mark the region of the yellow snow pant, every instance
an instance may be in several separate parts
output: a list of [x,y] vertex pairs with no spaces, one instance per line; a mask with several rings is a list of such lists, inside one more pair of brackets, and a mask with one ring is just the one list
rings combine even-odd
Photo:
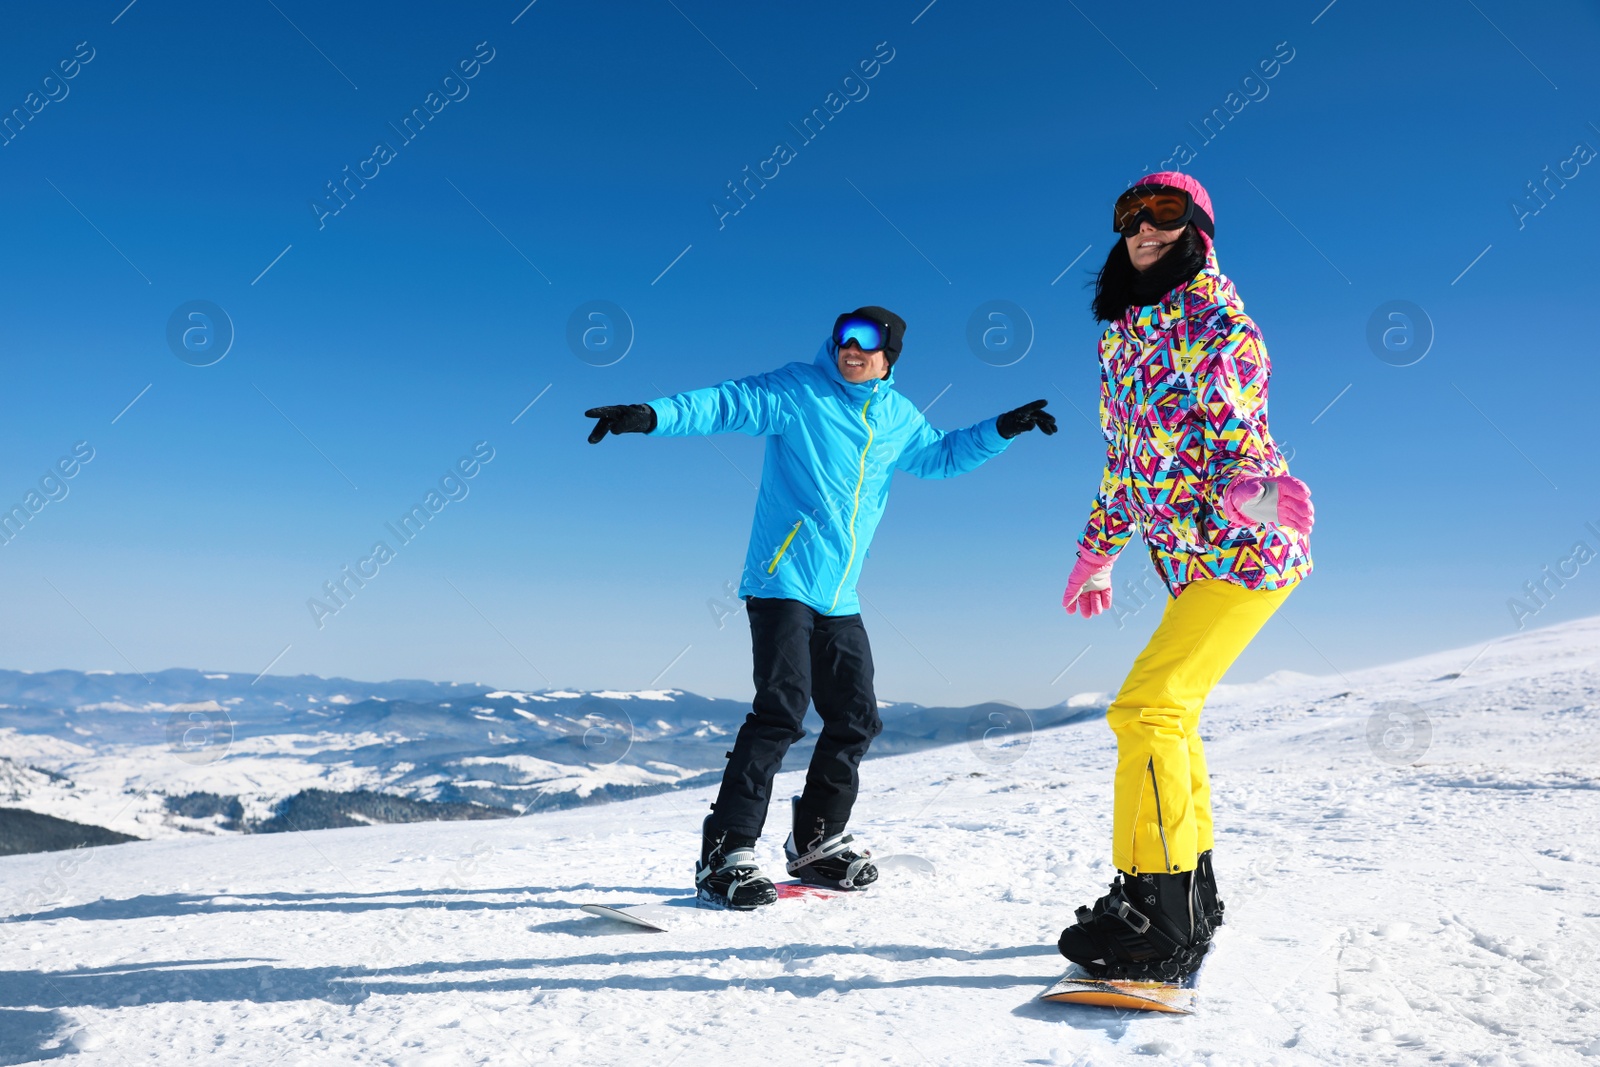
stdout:
[[1113,856],[1116,867],[1127,874],[1194,870],[1198,855],[1214,846],[1209,781],[1199,730],[1199,719],[1206,697],[1294,587],[1255,591],[1221,579],[1193,581],[1167,603],[1161,621],[1108,710],[1108,722],[1117,739]]

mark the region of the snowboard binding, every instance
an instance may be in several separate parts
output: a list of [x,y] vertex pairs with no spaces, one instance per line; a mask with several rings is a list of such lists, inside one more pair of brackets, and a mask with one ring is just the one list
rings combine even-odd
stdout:
[[776,902],[778,895],[773,882],[762,873],[756,861],[753,843],[736,839],[730,843],[728,832],[712,830],[707,826],[703,831],[702,857],[695,864],[696,897],[699,901],[712,906],[732,910],[747,911]]
[[1062,954],[1095,978],[1169,982],[1180,982],[1199,968],[1210,945],[1212,927],[1197,907],[1195,871],[1173,874],[1118,875],[1107,894],[1090,906],[1076,909],[1076,923],[1062,932],[1058,945]]
[[810,818],[802,814],[799,797],[792,800],[795,826],[784,845],[788,873],[805,884],[843,891],[862,890],[878,879],[879,871],[870,861],[871,851],[866,849],[856,851],[854,837],[842,829],[830,834],[828,825],[820,818]]

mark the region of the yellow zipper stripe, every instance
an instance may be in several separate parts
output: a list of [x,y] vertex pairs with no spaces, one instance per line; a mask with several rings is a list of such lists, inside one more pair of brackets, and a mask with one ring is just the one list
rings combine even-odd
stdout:
[[856,520],[859,512],[860,494],[864,482],[865,472],[865,461],[873,439],[874,433],[866,417],[871,400],[870,396],[861,409],[861,419],[868,432],[867,439],[860,456],[858,482],[854,495],[854,503],[850,525],[850,536],[851,550],[844,573],[838,586],[830,608],[830,612],[836,607],[853,562],[857,546],[856,529]]
[[775,573],[776,567],[802,525],[803,520],[797,520],[788,535],[783,541],[768,568],[768,575]]

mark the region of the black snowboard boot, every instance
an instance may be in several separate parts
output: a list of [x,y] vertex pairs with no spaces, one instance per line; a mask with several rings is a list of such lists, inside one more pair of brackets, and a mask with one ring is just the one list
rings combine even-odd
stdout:
[[702,854],[695,868],[696,895],[699,900],[715,906],[736,910],[751,910],[777,901],[777,893],[772,881],[761,872],[755,860],[754,839],[716,830],[707,825],[703,829]]
[[1219,897],[1212,862],[1212,851],[1208,850],[1199,854],[1195,873],[1196,889],[1196,911],[1203,917],[1208,937],[1213,936],[1216,929],[1222,925],[1225,906]]
[[1158,981],[1180,981],[1198,968],[1210,943],[1210,929],[1197,908],[1196,873],[1119,875],[1108,893],[1091,907],[1078,907],[1076,924],[1063,931],[1058,944],[1061,953],[1094,977]]
[[792,800],[794,815],[794,828],[784,845],[788,872],[804,883],[839,890],[863,889],[878,879],[878,871],[870,861],[870,850],[855,851],[853,836],[845,832],[844,825],[834,825],[803,812],[799,797]]

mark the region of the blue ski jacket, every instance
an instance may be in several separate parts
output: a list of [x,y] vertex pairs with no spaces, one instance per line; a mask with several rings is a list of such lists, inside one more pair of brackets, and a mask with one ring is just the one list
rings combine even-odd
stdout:
[[763,473],[739,595],[795,599],[828,616],[860,613],[856,588],[865,555],[886,505],[892,476],[897,468],[923,478],[951,477],[971,470],[1004,451],[1010,442],[998,433],[995,417],[951,433],[933,429],[913,403],[893,389],[893,376],[856,385],[844,380],[826,344],[812,363],[795,362],[773,371],[651,401],[657,417],[656,436],[682,436],[732,432],[767,436]]

